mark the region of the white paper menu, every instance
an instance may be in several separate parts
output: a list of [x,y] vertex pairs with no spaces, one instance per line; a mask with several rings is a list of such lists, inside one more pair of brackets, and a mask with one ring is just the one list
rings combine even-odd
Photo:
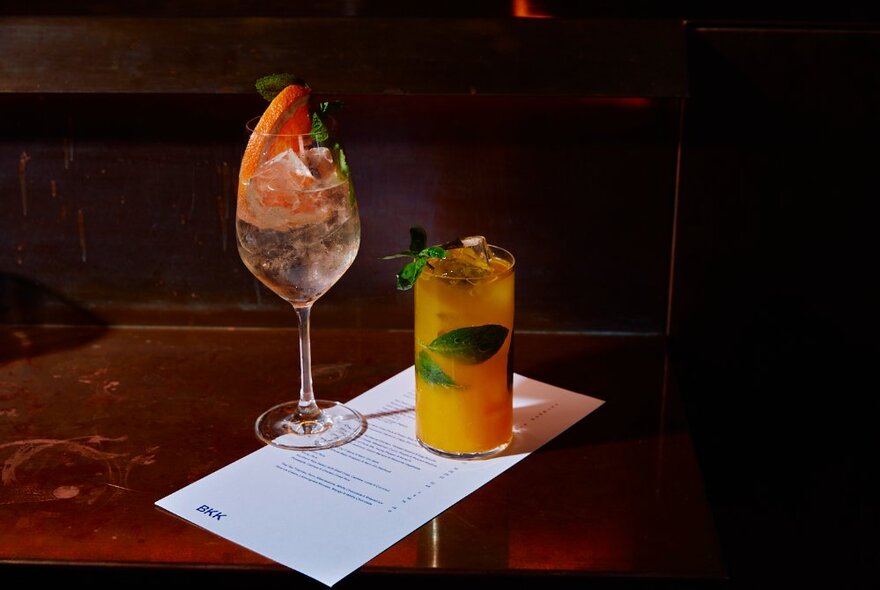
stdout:
[[605,403],[601,400],[562,389],[514,374],[514,440],[505,451],[488,459],[469,461],[442,458],[423,449],[414,438],[414,370],[413,366],[347,403],[367,417],[368,430],[357,439],[342,446],[320,451],[292,451],[266,446],[156,502],[158,506],[216,534],[311,577],[330,586],[513,465]]

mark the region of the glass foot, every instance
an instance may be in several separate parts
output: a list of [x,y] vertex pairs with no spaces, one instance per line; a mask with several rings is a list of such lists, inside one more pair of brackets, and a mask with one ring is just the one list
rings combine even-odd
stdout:
[[256,437],[267,444],[290,450],[317,450],[335,447],[355,439],[365,431],[367,426],[365,418],[358,412],[338,402],[318,399],[316,402],[321,412],[317,417],[305,420],[295,418],[298,405],[296,401],[286,402],[270,408],[257,419],[255,426]]

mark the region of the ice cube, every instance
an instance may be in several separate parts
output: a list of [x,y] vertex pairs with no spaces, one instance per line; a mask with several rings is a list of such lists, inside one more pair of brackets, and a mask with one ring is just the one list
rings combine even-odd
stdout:
[[239,203],[238,217],[262,229],[271,229],[281,231],[293,228],[332,222],[336,220],[343,222],[353,214],[348,204],[348,184],[342,184],[327,188],[315,188],[317,184],[313,185],[311,190],[284,190],[260,192],[255,182],[246,183],[242,202]]
[[297,154],[291,149],[287,149],[261,165],[249,182],[261,194],[269,194],[273,192],[288,192],[292,190],[301,190],[309,187],[315,182],[315,178],[309,168]]
[[483,277],[492,273],[490,262],[491,253],[484,236],[470,236],[442,245],[447,252],[447,258],[434,262],[435,274],[449,278],[456,278],[469,279]]
[[470,249],[478,260],[484,261],[487,268],[489,267],[490,262],[491,252],[484,236],[470,236],[460,239],[463,248]]
[[312,175],[326,184],[328,179],[334,175],[336,170],[331,150],[325,147],[316,147],[304,151],[302,157],[305,164],[309,169]]

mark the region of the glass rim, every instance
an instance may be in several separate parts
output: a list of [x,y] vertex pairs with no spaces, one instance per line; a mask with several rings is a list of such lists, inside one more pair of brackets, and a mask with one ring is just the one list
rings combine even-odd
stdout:
[[[511,265],[502,272],[497,274],[493,273],[482,277],[449,277],[435,274],[431,268],[426,265],[423,270],[423,273],[428,274],[432,278],[448,281],[469,281],[473,283],[477,283],[485,281],[496,280],[503,278],[514,272],[516,260],[512,253],[507,249],[491,244],[487,244],[488,248],[492,251],[494,257],[498,257],[504,259]],[[497,256],[496,252],[503,255]]]

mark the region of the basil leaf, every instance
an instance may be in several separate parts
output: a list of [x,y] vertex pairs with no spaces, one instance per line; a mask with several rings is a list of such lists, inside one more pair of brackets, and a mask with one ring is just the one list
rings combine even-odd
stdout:
[[428,383],[453,388],[461,388],[442,370],[426,351],[421,351],[418,356],[416,367],[419,376]]
[[452,330],[434,339],[427,347],[431,351],[467,364],[479,364],[489,359],[499,351],[507,336],[509,330],[502,325],[491,324],[487,325],[468,327]]

